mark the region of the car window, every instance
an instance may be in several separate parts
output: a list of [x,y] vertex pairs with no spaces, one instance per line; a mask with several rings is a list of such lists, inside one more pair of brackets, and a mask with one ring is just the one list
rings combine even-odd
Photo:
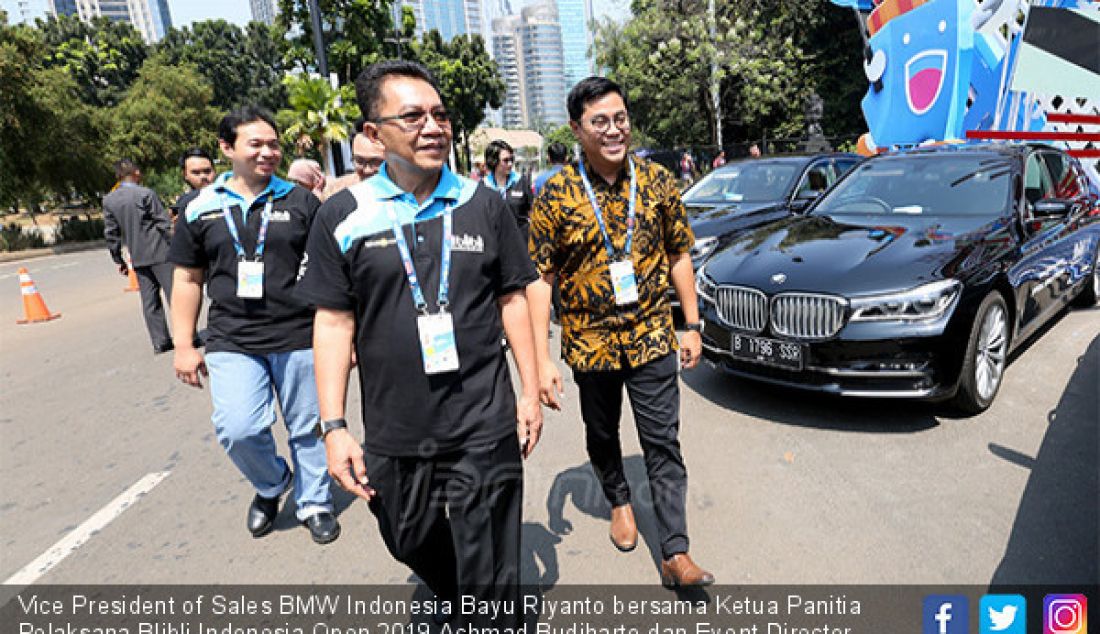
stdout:
[[839,159],[836,161],[837,173],[838,178],[846,173],[859,163],[859,160],[855,159]]
[[815,164],[808,169],[803,175],[796,192],[796,197],[808,196],[812,193],[817,194],[823,193],[836,179],[835,174],[827,162],[822,161]]
[[790,163],[748,162],[715,170],[686,192],[683,197],[684,202],[689,204],[700,203],[767,202],[783,199],[797,173],[797,166]]
[[1067,156],[1057,152],[1043,152],[1041,156],[1047,167],[1051,180],[1053,197],[1062,200],[1067,200],[1075,198],[1080,194],[1080,182]]
[[1053,189],[1049,174],[1039,153],[1032,153],[1027,159],[1024,182],[1026,200],[1029,204],[1033,204],[1043,199],[1053,197]]
[[1012,167],[1008,160],[998,155],[953,155],[944,153],[893,156],[870,160],[857,166],[851,175],[836,185],[816,207],[815,213],[825,214],[918,215],[970,215],[999,216],[1008,205]]

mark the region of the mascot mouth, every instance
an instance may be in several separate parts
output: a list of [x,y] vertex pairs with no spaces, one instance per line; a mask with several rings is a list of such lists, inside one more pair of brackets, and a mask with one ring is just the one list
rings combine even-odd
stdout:
[[947,51],[943,50],[926,50],[912,57],[906,64],[906,96],[910,110],[917,115],[923,114],[934,106],[940,94],[946,73]]

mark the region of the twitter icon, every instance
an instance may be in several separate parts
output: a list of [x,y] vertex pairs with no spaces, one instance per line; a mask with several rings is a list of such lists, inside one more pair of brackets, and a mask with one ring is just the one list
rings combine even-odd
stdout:
[[1020,595],[989,594],[982,597],[980,601],[979,614],[979,634],[1026,634],[1026,599]]

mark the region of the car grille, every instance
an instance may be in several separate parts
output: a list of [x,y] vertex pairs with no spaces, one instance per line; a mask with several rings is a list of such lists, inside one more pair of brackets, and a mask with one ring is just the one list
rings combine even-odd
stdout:
[[766,325],[768,300],[764,293],[755,289],[736,286],[719,286],[715,297],[719,317],[731,327],[755,333],[762,331]]
[[832,296],[811,294],[785,293],[773,297],[770,314],[772,330],[777,334],[800,339],[826,339],[835,336],[844,324],[847,305],[844,299]]

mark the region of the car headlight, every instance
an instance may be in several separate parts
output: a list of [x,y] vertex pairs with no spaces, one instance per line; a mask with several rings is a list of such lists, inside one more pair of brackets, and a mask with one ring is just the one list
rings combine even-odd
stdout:
[[959,281],[951,279],[929,283],[907,291],[887,294],[851,298],[851,321],[918,321],[931,320],[941,317],[958,298],[961,286]]
[[697,295],[702,299],[711,303],[715,303],[715,295],[717,290],[717,286],[706,274],[706,268],[705,265],[698,270],[696,277],[696,287]]
[[710,256],[714,252],[718,245],[718,238],[713,236],[696,239],[690,251],[690,256],[693,261],[698,261]]

